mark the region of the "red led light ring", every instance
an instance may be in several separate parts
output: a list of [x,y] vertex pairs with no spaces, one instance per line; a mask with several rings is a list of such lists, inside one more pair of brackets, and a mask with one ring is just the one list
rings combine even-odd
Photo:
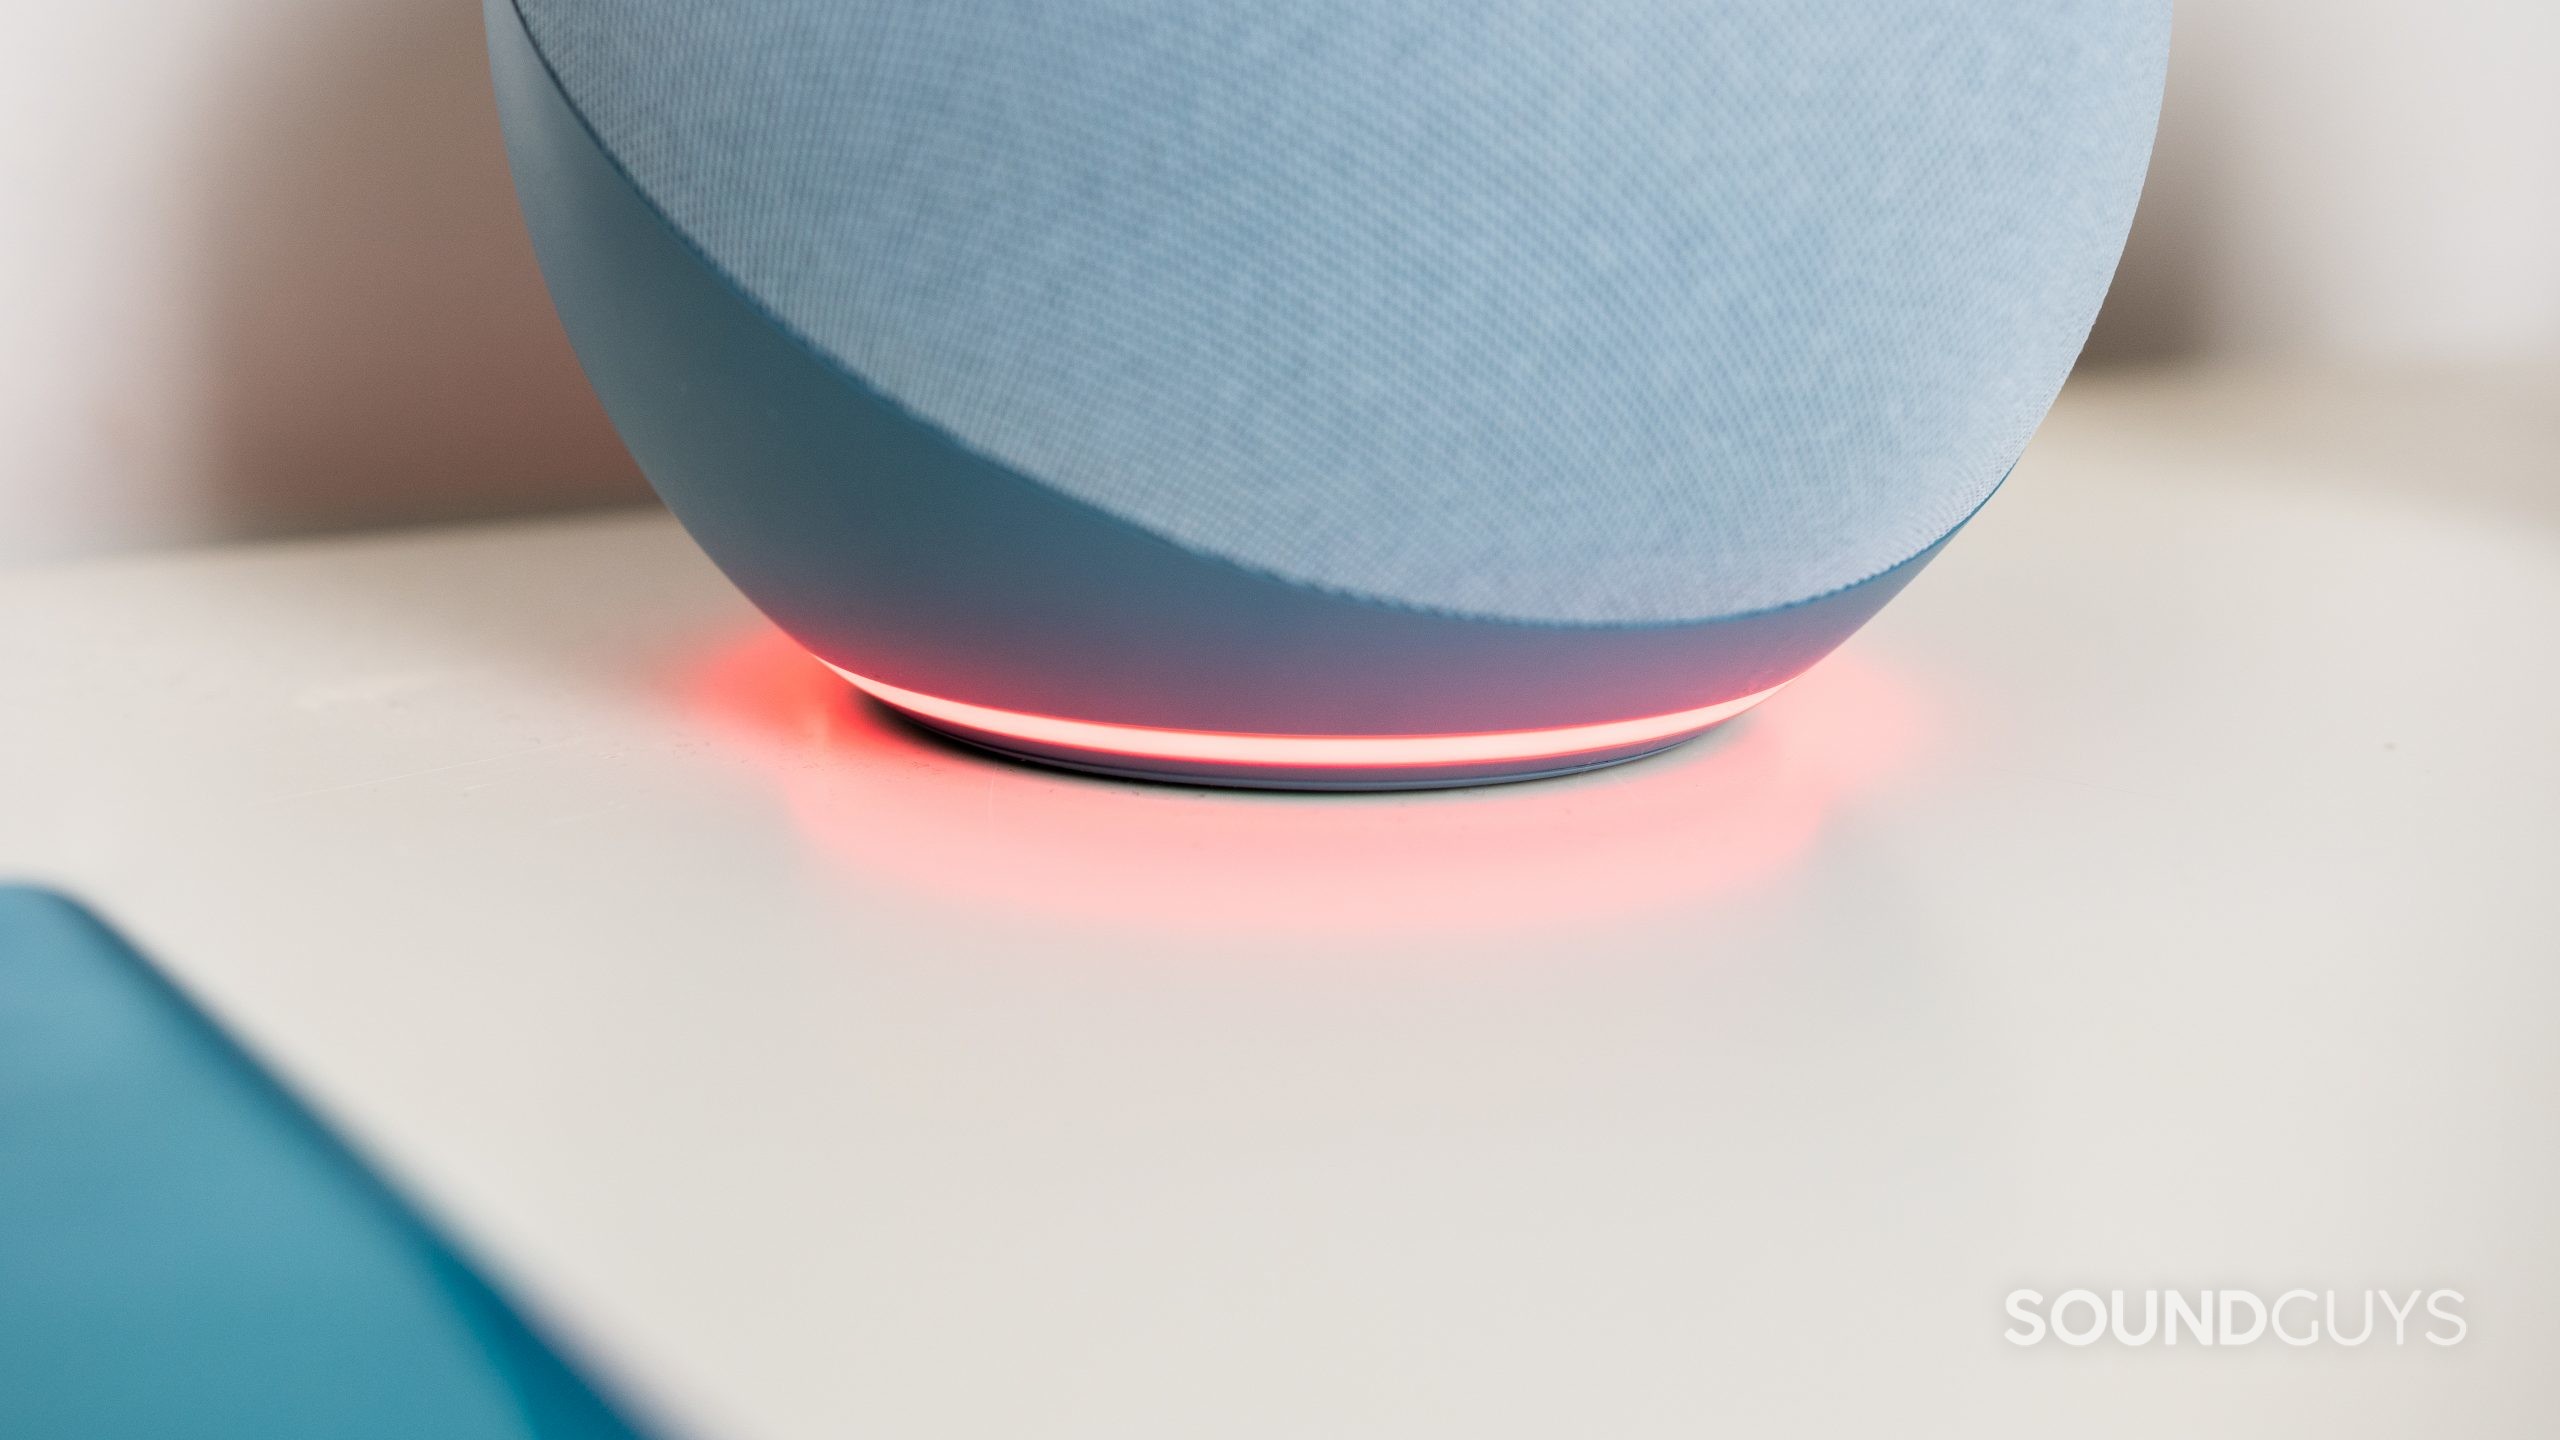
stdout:
[[830,669],[883,703],[933,722],[1034,745],[1160,761],[1343,770],[1532,762],[1617,750],[1685,736],[1743,712],[1777,692],[1777,686],[1743,697],[1683,711],[1618,721],[1518,731],[1428,735],[1317,736],[1194,731],[1081,720],[1011,711],[912,691],[828,665]]

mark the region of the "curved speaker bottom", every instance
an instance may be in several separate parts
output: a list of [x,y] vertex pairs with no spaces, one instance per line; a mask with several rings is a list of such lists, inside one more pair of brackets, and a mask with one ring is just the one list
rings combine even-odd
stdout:
[[862,692],[923,727],[980,748],[1043,764],[1131,778],[1246,788],[1357,790],[1438,788],[1546,778],[1616,764],[1668,749],[1746,711],[1777,691],[1777,686],[1713,705],[1627,720],[1527,730],[1423,735],[1270,734],[1157,728],[1012,711],[910,690],[828,665]]

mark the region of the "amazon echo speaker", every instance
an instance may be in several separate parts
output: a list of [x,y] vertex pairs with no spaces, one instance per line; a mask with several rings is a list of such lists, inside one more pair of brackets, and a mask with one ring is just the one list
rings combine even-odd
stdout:
[[587,371],[630,449],[688,531],[761,610],[850,683],[927,726],[1020,757],[1147,778],[1307,788],[1418,787],[1554,774],[1648,754],[1742,712],[1821,659],[1902,588],[2000,484],[2065,378],[2120,255],[2147,161],[2167,59],[2169,0],[862,0],[485,0],[493,69],[515,178],[549,288]]

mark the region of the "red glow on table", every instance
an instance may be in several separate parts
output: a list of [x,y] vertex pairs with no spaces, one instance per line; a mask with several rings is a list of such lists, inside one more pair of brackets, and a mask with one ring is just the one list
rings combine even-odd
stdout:
[[1474,953],[1499,938],[1602,926],[1636,915],[1746,899],[1785,884],[1844,810],[1879,802],[1925,753],[1936,707],[1904,678],[1853,651],[1828,658],[1755,713],[1654,758],[1558,780],[1427,792],[1308,795],[1123,782],[992,760],[899,723],[778,632],[760,627],[696,656],[674,680],[705,734],[754,769],[804,845],[803,859],[841,873],[853,898],[887,887],[941,898],[961,926],[1027,922],[1051,945],[1106,944],[1113,933],[1181,934],[1207,944],[1277,946],[1297,963],[1441,939]]

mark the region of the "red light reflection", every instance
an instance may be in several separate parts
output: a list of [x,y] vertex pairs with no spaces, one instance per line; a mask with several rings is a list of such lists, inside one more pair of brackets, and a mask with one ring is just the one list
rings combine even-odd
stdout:
[[776,796],[815,851],[871,877],[973,904],[1140,929],[1208,934],[1464,934],[1546,929],[1696,903],[1778,883],[1811,852],[1830,816],[1905,772],[1926,738],[1926,708],[1908,686],[1854,652],[1832,656],[1756,711],[1664,755],[1580,776],[1479,789],[1389,794],[1299,794],[1199,789],[1062,774],[983,755],[921,732],[866,698],[778,632],[763,629],[720,647],[682,677],[689,710],[758,760]]
[[1377,736],[1245,734],[1113,724],[1005,710],[908,690],[831,666],[852,685],[899,709],[999,740],[1023,741],[1132,760],[1199,761],[1232,766],[1310,766],[1348,772],[1490,762],[1546,761],[1550,765],[1614,748],[1657,743],[1739,715],[1776,692],[1776,687],[1708,706],[1619,721],[1503,732]]

